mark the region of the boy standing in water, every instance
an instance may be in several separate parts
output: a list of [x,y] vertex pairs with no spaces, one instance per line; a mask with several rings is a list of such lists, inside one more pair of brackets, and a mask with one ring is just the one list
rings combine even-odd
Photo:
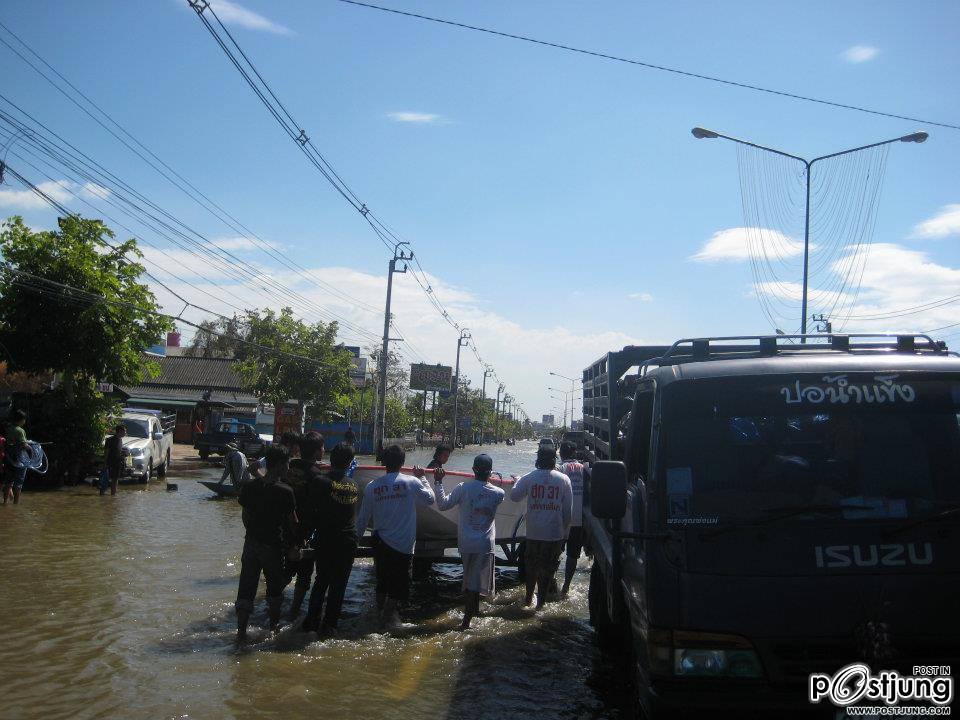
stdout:
[[[123,445],[123,439],[126,434],[126,427],[122,424],[117,424],[114,429],[114,434],[105,440],[105,462],[111,495],[116,495],[119,481],[123,471],[127,452]],[[105,495],[106,486],[100,485],[100,495]]]
[[399,445],[391,445],[384,450],[383,459],[387,473],[365,487],[357,525],[357,535],[361,537],[371,519],[373,523],[373,549],[376,578],[376,599],[382,625],[395,621],[398,606],[407,602],[409,595],[410,567],[416,541],[417,505],[433,505],[435,498],[429,487],[418,478],[400,472],[405,459],[405,453]]
[[[312,545],[315,549],[316,577],[310,596],[308,612],[303,624],[304,631],[318,631],[321,636],[328,637],[335,634],[357,547],[357,537],[355,515],[360,493],[356,483],[347,475],[354,459],[353,446],[344,442],[336,445],[330,452],[331,467],[328,472],[319,474],[317,481],[309,484],[306,502],[316,521],[316,529]],[[319,627],[321,610],[323,614],[323,625]]]
[[12,414],[9,420],[5,437],[3,503],[6,504],[8,497],[12,497],[13,504],[19,504],[22,489],[28,469],[14,464],[20,462],[20,454],[27,441],[23,425],[26,419],[26,414],[23,410],[17,409]]
[[438,507],[442,512],[459,505],[458,546],[462,561],[465,602],[464,616],[460,629],[465,630],[470,627],[471,620],[480,613],[479,604],[481,596],[492,597],[495,591],[494,551],[496,534],[495,515],[505,496],[504,491],[490,483],[493,466],[491,457],[482,453],[476,457],[473,464],[475,480],[459,483],[448,497],[444,491],[442,482],[445,472],[441,467],[434,471],[435,491]]
[[297,526],[295,497],[292,489],[283,482],[288,468],[289,455],[285,447],[273,446],[266,453],[266,475],[262,478],[258,477],[242,486],[239,501],[243,509],[243,520],[246,532],[242,555],[236,609],[239,639],[245,639],[249,617],[252,611],[261,572],[265,575],[270,630],[276,632],[280,620],[283,588],[285,584],[284,559],[285,547],[291,547],[295,541]]
[[570,479],[572,491],[572,510],[570,527],[566,545],[565,577],[561,592],[562,597],[567,597],[583,546],[582,510],[584,482],[589,473],[584,464],[576,460],[576,448],[571,442],[562,442],[560,448],[561,465],[559,471]]
[[572,517],[572,490],[569,478],[555,470],[556,452],[552,447],[540,447],[537,454],[536,469],[520,478],[511,490],[510,497],[515,503],[527,497],[525,551],[526,573],[526,591],[525,606],[532,604],[535,586],[537,590],[537,610],[541,610],[546,601],[546,594],[559,566],[559,559],[567,537]]

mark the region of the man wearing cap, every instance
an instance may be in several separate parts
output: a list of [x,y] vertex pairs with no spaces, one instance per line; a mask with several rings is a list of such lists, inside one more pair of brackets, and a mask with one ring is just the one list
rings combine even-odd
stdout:
[[441,467],[434,470],[434,490],[438,507],[442,512],[459,505],[458,546],[463,566],[463,587],[465,598],[465,610],[461,630],[469,628],[472,618],[480,614],[479,604],[481,596],[491,598],[495,591],[495,575],[494,552],[496,534],[495,517],[498,508],[505,496],[504,490],[490,483],[494,463],[487,454],[476,456],[473,465],[475,480],[459,483],[448,497],[445,492],[442,483],[445,472]]
[[220,481],[221,486],[228,477],[231,483],[234,487],[239,489],[240,486],[250,480],[250,475],[248,466],[245,455],[240,451],[238,446],[235,442],[231,442],[226,446],[229,451],[224,460],[224,469]]
[[572,489],[570,479],[555,469],[556,455],[554,448],[547,446],[538,450],[535,470],[525,475],[516,482],[510,493],[511,500],[518,502],[526,497],[527,503],[525,518],[526,607],[532,603],[535,586],[537,589],[537,610],[541,609],[545,603],[549,586],[554,579],[569,530],[572,516]]

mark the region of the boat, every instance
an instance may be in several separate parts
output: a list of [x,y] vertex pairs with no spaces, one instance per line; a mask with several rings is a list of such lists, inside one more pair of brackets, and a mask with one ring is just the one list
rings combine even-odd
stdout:
[[[457,546],[459,507],[440,512],[435,506],[418,507],[417,538],[419,544],[426,544],[435,549]],[[511,553],[515,550],[516,543],[524,537],[521,525],[526,502],[515,502],[509,499],[509,490],[517,478],[513,476],[501,478],[495,472],[493,482],[504,489],[508,494],[499,507],[496,517],[497,538],[496,542]],[[369,465],[358,465],[353,476],[362,492],[368,483],[382,476],[386,471],[383,466]],[[461,482],[475,478],[472,472],[447,471],[442,482],[447,495]],[[200,480],[200,483],[221,497],[236,497],[240,490],[231,484]],[[428,470],[426,478],[433,486],[432,471]],[[412,475],[413,469],[405,466],[401,472]]]
[[239,494],[239,488],[231,484],[214,481],[197,481],[215,493],[219,497],[237,497]]

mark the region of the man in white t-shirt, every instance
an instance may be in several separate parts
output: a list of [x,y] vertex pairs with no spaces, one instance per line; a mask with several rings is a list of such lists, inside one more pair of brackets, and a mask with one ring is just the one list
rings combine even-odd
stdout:
[[[357,533],[361,538],[372,518],[373,526],[373,546],[376,581],[377,606],[380,611],[382,624],[394,621],[398,606],[408,601],[410,567],[416,541],[417,505],[433,505],[435,499],[434,494],[422,480],[400,472],[405,460],[405,453],[400,446],[391,445],[382,452],[387,473],[365,487],[357,522]],[[422,469],[418,467],[414,470],[422,475]]]
[[516,482],[510,493],[511,500],[517,502],[527,497],[527,509],[525,515],[526,606],[531,605],[535,587],[537,588],[537,609],[543,609],[550,584],[556,573],[572,519],[572,490],[569,478],[555,469],[556,451],[550,446],[538,448],[536,470],[525,475]]
[[494,552],[496,535],[495,515],[505,496],[504,491],[490,483],[494,463],[487,454],[476,456],[473,465],[475,480],[459,483],[448,497],[443,488],[444,471],[441,467],[434,470],[435,491],[438,508],[443,511],[459,506],[458,545],[463,567],[463,588],[465,596],[465,610],[461,630],[469,628],[472,618],[480,614],[479,606],[480,596],[491,598],[495,591],[495,571]]
[[582,521],[582,509],[584,482],[588,474],[587,467],[576,459],[576,446],[569,442],[562,442],[560,448],[561,466],[557,469],[570,479],[573,497],[571,523],[566,545],[565,577],[560,596],[566,597],[574,575],[583,546]]

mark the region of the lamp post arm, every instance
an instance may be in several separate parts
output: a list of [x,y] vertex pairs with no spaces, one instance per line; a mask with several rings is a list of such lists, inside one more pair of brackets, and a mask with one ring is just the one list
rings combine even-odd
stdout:
[[903,141],[903,138],[899,137],[870,144],[833,153],[815,158],[809,161],[809,165],[819,161],[853,153],[872,148]]
[[720,133],[714,133],[717,137],[729,140],[733,142],[769,152],[793,159],[808,165],[808,161],[801,157],[773,148],[765,146],[738,138]]

